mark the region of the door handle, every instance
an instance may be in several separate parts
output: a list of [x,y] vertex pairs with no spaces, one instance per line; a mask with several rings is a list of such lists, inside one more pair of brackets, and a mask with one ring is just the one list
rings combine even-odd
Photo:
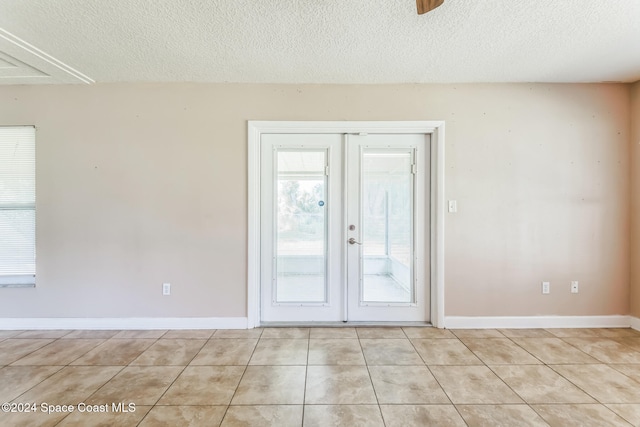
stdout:
[[355,244],[362,245],[362,243],[356,241],[353,237],[348,240],[348,243],[352,245]]

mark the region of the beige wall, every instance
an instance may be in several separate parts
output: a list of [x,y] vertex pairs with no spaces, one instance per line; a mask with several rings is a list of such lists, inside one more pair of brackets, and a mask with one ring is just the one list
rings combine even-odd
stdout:
[[[446,120],[446,198],[458,200],[458,213],[446,215],[446,315],[594,315],[629,313],[629,140],[630,105],[628,85],[552,85],[532,84],[343,86],[158,84],[156,85],[0,86],[0,124],[35,124],[37,128],[37,156],[38,286],[34,289],[0,289],[0,317],[233,317],[246,315],[247,220],[246,120]],[[541,296],[540,281],[551,280],[551,295]],[[161,283],[172,282],[172,296],[161,296]],[[580,280],[580,294],[569,294],[570,280]]]
[[633,316],[640,317],[640,81],[631,86],[631,137],[630,141],[631,175],[631,244],[631,287],[630,291],[631,297],[631,313]]

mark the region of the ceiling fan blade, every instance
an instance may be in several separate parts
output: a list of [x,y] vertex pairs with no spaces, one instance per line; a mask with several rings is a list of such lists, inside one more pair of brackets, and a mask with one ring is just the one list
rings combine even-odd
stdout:
[[416,0],[417,7],[417,11],[419,15],[424,14],[438,7],[444,3],[444,0]]

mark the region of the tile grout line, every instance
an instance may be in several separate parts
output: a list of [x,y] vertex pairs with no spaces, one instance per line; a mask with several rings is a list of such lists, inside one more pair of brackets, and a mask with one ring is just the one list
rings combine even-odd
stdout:
[[[513,343],[517,345],[521,348],[542,363],[542,367],[543,365],[555,373],[582,392],[593,399],[599,404],[601,404],[601,402],[585,390],[580,387],[572,381],[554,369],[548,364],[540,358],[531,353],[530,351],[525,348],[521,346],[510,337],[509,337]],[[527,403],[532,410],[546,422],[546,420],[532,405],[527,402]],[[546,331],[555,336],[553,338],[559,338],[562,342],[566,342],[554,334],[548,331]],[[521,398],[523,397],[519,395]]]
[[[124,371],[134,361],[142,355],[146,351],[159,341],[160,339],[167,331],[160,336],[161,337],[156,338],[154,342],[143,350],[137,356],[133,358],[109,379],[86,398],[84,400],[89,399],[103,388],[118,375]],[[118,334],[116,334],[113,336],[94,348],[94,349],[114,338]],[[72,414],[68,414],[68,415],[62,418],[59,423],[55,424],[58,425]],[[155,405],[151,405],[151,407],[147,413],[143,418],[144,419],[154,406]],[[99,366],[97,365],[77,365],[80,366]],[[111,366],[109,365],[98,365],[101,366]],[[113,366],[121,366],[119,365],[110,365]],[[119,333],[123,331],[117,332]],[[78,360],[79,358],[74,360]]]
[[[517,396],[535,413],[545,422],[547,422],[545,418],[537,411],[535,409],[528,401],[508,384],[507,384],[505,380],[500,376],[488,365],[486,365],[488,369],[490,369],[493,374],[497,377]],[[526,349],[521,346],[510,337],[503,334],[508,340],[538,361],[542,364],[543,367],[547,365],[541,360]]]
[[[50,375],[46,377],[41,381],[11,400],[14,401],[30,391],[66,368],[72,367],[71,363],[81,357],[85,354],[102,344],[101,343],[88,350],[79,357],[64,365],[23,365],[32,367],[35,366],[60,366],[60,369],[57,370]],[[69,331],[68,333],[62,336],[57,338],[53,338],[51,342],[13,361],[12,364],[31,355],[36,352],[60,340],[65,336],[70,334],[73,331]],[[63,417],[56,423],[53,425],[58,425],[66,418],[71,414],[69,413]],[[105,382],[105,384],[113,378],[112,377]],[[120,371],[113,375],[117,375]],[[88,399],[91,395],[90,396],[85,399]]]
[[[88,396],[83,399],[84,402],[89,399],[103,387],[125,369],[127,365],[123,365],[121,369],[116,372],[92,393]],[[94,349],[98,347],[108,341],[110,339],[106,339],[101,343],[95,346],[91,349],[86,352],[81,356],[75,359],[63,367],[63,369],[68,367],[72,367],[70,364],[79,359]],[[72,413],[68,413],[68,414],[60,419],[55,425],[56,426],[60,425],[64,420],[72,415]],[[71,331],[65,335],[70,335]],[[121,365],[110,365],[113,366],[119,366]],[[77,366],[83,366],[82,364]],[[62,369],[59,371],[58,372],[62,371]],[[57,339],[61,339],[61,337]]]
[[308,382],[309,362],[310,350],[311,336],[310,338],[311,332],[309,328],[308,332],[309,334],[307,340],[307,355],[305,369],[305,373],[303,391],[302,409],[302,413],[301,426],[305,425],[304,424],[306,406],[307,406],[306,402],[307,380]]
[[[585,390],[576,384],[560,372],[553,368],[553,366],[562,365],[575,365],[575,363],[557,364],[548,364],[536,356],[513,340],[513,337],[507,337],[519,347],[541,362],[542,366],[546,367],[563,379],[594,400],[597,403],[571,403],[571,405],[591,405],[596,404],[604,407],[613,414],[625,420],[626,422],[626,419],[610,409],[607,405]],[[616,370],[608,363],[604,362],[579,348],[567,341],[563,338],[576,338],[574,337],[561,337],[546,330],[554,336],[545,338],[556,338],[564,343],[569,345],[589,357],[590,357],[599,362],[598,365],[602,364]],[[569,403],[546,403],[530,404],[519,394],[505,383],[514,393],[515,393],[542,419],[546,422],[547,421],[541,413],[535,409],[534,405],[566,405]],[[494,370],[487,365],[492,372],[502,380],[500,376],[496,374]],[[591,365],[586,363],[580,365]],[[518,337],[521,338],[528,338],[526,337]],[[534,340],[536,337],[532,337]]]
[[[19,360],[23,359],[25,357],[30,356],[30,355],[56,341],[58,339],[53,339],[49,338],[49,339],[53,340],[41,346],[28,353],[21,356],[14,360],[13,360],[5,366],[11,366],[11,365]],[[63,365],[53,365],[56,366],[65,366]],[[17,338],[11,338],[11,340],[15,339],[19,339]],[[9,340],[9,339],[2,341],[5,342]],[[29,338],[22,338],[25,339],[31,339]]]
[[[468,424],[460,412],[456,405],[452,402],[451,398],[442,385],[433,372],[430,366],[429,366],[415,346],[412,340],[407,336],[409,342],[423,362],[426,368],[430,374],[434,379],[449,402],[459,415],[461,420],[468,426]],[[454,334],[455,339],[459,339]],[[406,334],[403,328],[403,332]]]
[[259,344],[262,339],[262,337],[264,330],[262,329],[258,337],[255,345],[247,361],[242,374],[229,401],[221,418],[219,425],[222,425],[226,417],[232,402],[245,375],[249,366],[251,360]]
[[378,410],[384,426],[386,427],[386,423],[380,405],[378,394],[372,380],[371,376],[371,372],[369,368],[369,364],[364,353],[364,349],[362,345],[360,334],[358,332],[358,328],[356,328],[356,333],[359,345],[365,362],[365,366],[367,370],[368,376],[372,390],[376,399]]
[[[39,382],[12,399],[9,401],[14,401],[19,398],[23,395],[44,382],[45,381],[61,371],[65,368],[69,366],[69,364],[64,365],[37,365],[38,366],[46,366],[55,367],[59,366],[60,368],[43,379]],[[56,338],[48,338],[52,340],[52,341],[22,356],[8,364],[1,367],[0,366],[0,370],[11,366],[18,361],[25,358],[38,351],[59,340],[61,337]],[[21,331],[10,337],[0,340],[0,343],[24,333],[29,332],[29,330]],[[36,365],[23,365],[26,367],[32,367]],[[73,331],[68,331],[64,336],[69,334]],[[67,417],[65,416],[63,419]],[[56,425],[60,423],[58,422]]]
[[[524,404],[536,413],[540,418],[546,422],[542,416],[536,411],[531,406],[525,399],[510,386],[505,382],[503,378],[496,374],[496,372],[476,353],[459,337],[456,335],[458,339],[471,353],[475,355],[490,372],[497,378],[516,396],[522,400],[522,403],[514,403],[510,405],[520,405]],[[498,332],[505,338],[515,344],[517,347],[522,348],[509,337],[500,331],[496,330]],[[455,403],[454,406],[459,414],[460,412],[456,404]],[[480,339],[491,339],[491,337],[486,337],[484,338],[477,338]],[[536,360],[540,360],[538,358],[532,355]],[[530,354],[526,349],[522,349],[529,354]],[[485,405],[497,405],[488,403]],[[507,404],[501,403],[499,405],[505,405]],[[459,415],[462,417],[462,414]],[[512,366],[516,366],[515,364]]]
[[[151,407],[140,420],[136,425],[139,426],[147,417],[166,393],[175,383],[179,377],[183,374],[186,369],[202,350],[208,342],[211,337],[205,341],[201,347],[194,355],[191,359],[183,368],[157,399],[154,404],[150,405]],[[143,354],[150,348],[162,339],[162,336],[166,335],[170,331],[168,331],[157,339],[156,342],[143,351],[140,355],[132,360],[127,366],[128,367]],[[149,365],[152,366],[164,366],[162,365]],[[173,366],[181,366],[179,365],[170,365]]]
[[[547,422],[547,420],[522,396],[518,393],[510,386],[506,382],[503,378],[496,374],[496,373],[492,368],[476,355],[494,375],[517,396],[532,410],[544,421]],[[563,378],[565,377],[548,366],[546,363],[521,346],[510,337],[507,337],[506,335],[504,336],[517,346],[522,349],[533,357],[537,360],[541,362],[542,366],[545,366],[551,369]],[[508,365],[509,366],[519,366],[515,364],[511,365]],[[600,403],[597,399],[593,399],[597,402]],[[581,391],[585,391],[578,387]],[[587,393],[585,392],[588,396],[592,397]],[[565,378],[567,381],[569,380]],[[573,384],[572,382],[569,383]]]

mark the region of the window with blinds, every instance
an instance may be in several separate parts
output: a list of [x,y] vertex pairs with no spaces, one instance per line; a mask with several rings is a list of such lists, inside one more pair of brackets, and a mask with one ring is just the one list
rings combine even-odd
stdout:
[[35,126],[0,126],[0,287],[27,286],[35,286]]

